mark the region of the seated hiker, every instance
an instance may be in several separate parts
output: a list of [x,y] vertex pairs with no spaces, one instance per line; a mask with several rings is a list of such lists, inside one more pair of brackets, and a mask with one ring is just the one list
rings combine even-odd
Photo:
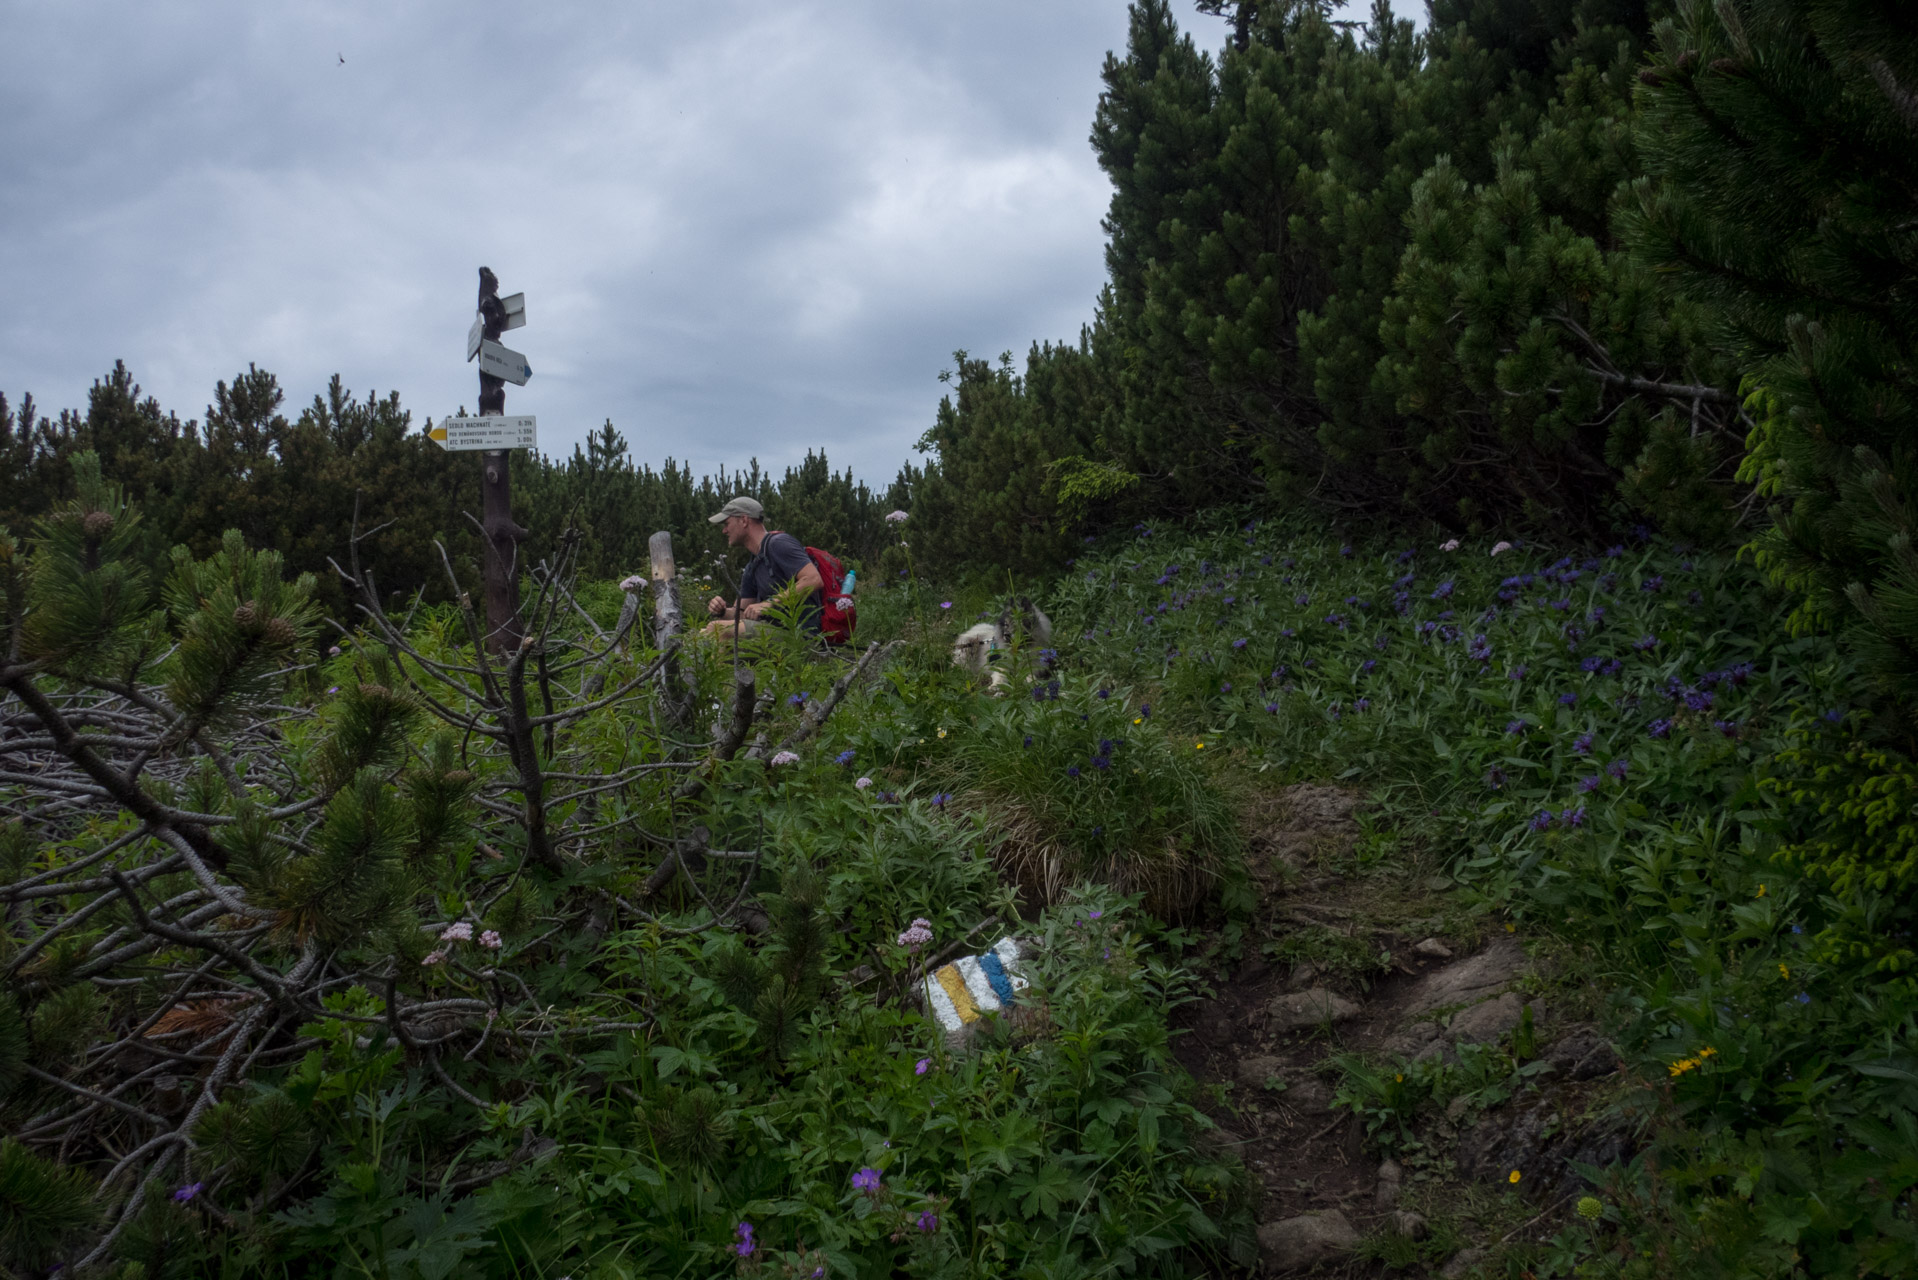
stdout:
[[761,503],[743,495],[727,502],[709,521],[721,525],[729,546],[744,546],[753,556],[741,576],[739,602],[730,607],[717,594],[708,601],[708,611],[717,619],[704,629],[708,635],[728,635],[737,627],[740,635],[748,634],[761,624],[774,622],[766,613],[775,605],[806,599],[800,626],[811,634],[820,630],[822,577],[803,544],[790,534],[766,530]]

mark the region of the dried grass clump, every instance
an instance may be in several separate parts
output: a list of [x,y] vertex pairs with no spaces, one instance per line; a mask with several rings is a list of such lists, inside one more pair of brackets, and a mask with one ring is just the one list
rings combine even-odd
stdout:
[[1175,832],[1099,851],[1082,850],[1064,829],[1018,799],[971,792],[961,798],[966,808],[982,814],[1000,839],[995,842],[992,858],[1002,878],[1018,887],[1025,908],[1042,911],[1062,901],[1070,884],[1087,881],[1105,884],[1124,894],[1141,894],[1144,908],[1159,918],[1175,922],[1186,917],[1208,898],[1217,883],[1224,864],[1220,852],[1195,850]]

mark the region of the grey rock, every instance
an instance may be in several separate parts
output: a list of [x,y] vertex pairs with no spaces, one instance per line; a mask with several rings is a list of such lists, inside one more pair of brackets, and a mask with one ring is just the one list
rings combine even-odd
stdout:
[[1318,1117],[1332,1112],[1335,1092],[1329,1084],[1314,1077],[1306,1076],[1289,1081],[1288,1087],[1280,1097],[1283,1104],[1303,1117]]
[[1239,1059],[1235,1069],[1235,1079],[1242,1089],[1255,1093],[1264,1091],[1268,1080],[1276,1077],[1283,1081],[1285,1073],[1285,1063],[1281,1058],[1259,1055]]
[[1445,1113],[1446,1122],[1456,1125],[1461,1118],[1471,1109],[1472,1101],[1468,1095],[1461,1095],[1454,1098],[1448,1103]]
[[1360,1005],[1322,987],[1312,987],[1302,991],[1284,994],[1275,999],[1269,1007],[1268,1014],[1271,1025],[1280,1031],[1314,1027],[1324,1023],[1335,1023],[1350,1019],[1360,1012]]
[[1360,794],[1336,787],[1307,783],[1284,787],[1280,793],[1288,813],[1291,826],[1351,826],[1353,813],[1361,801]]
[[1296,1271],[1343,1259],[1356,1250],[1360,1235],[1338,1210],[1324,1210],[1261,1225],[1257,1233],[1262,1258],[1267,1269],[1276,1272]]
[[1411,1018],[1450,1005],[1471,1004],[1496,994],[1523,971],[1527,962],[1523,951],[1513,939],[1499,938],[1478,955],[1449,964],[1422,977],[1413,985],[1404,1014]]
[[1619,1061],[1615,1048],[1592,1026],[1582,1025],[1572,1029],[1549,1048],[1541,1057],[1562,1075],[1574,1081],[1584,1081],[1615,1072]]
[[1390,1220],[1390,1227],[1395,1234],[1413,1240],[1423,1239],[1429,1229],[1427,1221],[1423,1216],[1413,1211],[1400,1209],[1392,1214]]
[[1482,1043],[1494,1041],[1519,1026],[1525,1006],[1517,994],[1509,992],[1501,996],[1466,1009],[1455,1015],[1447,1029],[1449,1038],[1455,1042]]
[[1462,1250],[1446,1263],[1439,1273],[1441,1280],[1462,1280],[1489,1257],[1489,1248],[1474,1246]]
[[1388,1159],[1380,1165],[1375,1192],[1375,1207],[1382,1212],[1396,1208],[1401,1193],[1403,1172],[1402,1167],[1395,1161]]
[[1421,1021],[1402,1026],[1382,1043],[1381,1047],[1384,1052],[1405,1056],[1414,1056],[1439,1037],[1439,1029],[1436,1024],[1428,1021]]
[[1295,963],[1287,978],[1286,986],[1288,990],[1297,991],[1309,988],[1321,974],[1319,968],[1306,960]]
[[1435,937],[1431,937],[1421,941],[1413,946],[1413,951],[1417,954],[1428,957],[1442,959],[1451,959],[1454,953]]

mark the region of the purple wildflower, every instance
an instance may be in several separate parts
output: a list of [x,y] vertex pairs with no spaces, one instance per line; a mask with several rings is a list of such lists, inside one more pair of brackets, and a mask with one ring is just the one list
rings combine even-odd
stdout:
[[1647,635],[1634,642],[1632,648],[1643,653],[1658,647],[1659,641],[1656,636]]
[[1629,769],[1628,762],[1622,758],[1612,760],[1606,766],[1606,774],[1616,780],[1623,781],[1627,776]]
[[1574,754],[1582,756],[1590,754],[1594,740],[1594,734],[1587,732],[1579,735],[1575,738],[1572,749]]
[[197,1181],[182,1186],[174,1191],[171,1197],[175,1202],[184,1203],[191,1201],[203,1190],[205,1185],[203,1181]]
[[915,1225],[918,1230],[924,1233],[932,1233],[938,1229],[939,1219],[937,1215],[930,1210],[924,1210],[915,1221]]
[[1537,831],[1543,831],[1549,829],[1553,821],[1553,816],[1550,810],[1542,810],[1529,821],[1530,830]]
[[1597,790],[1601,784],[1601,778],[1597,775],[1589,775],[1580,779],[1578,786],[1581,793],[1589,793]]
[[852,1178],[852,1185],[854,1189],[871,1193],[875,1192],[879,1189],[881,1182],[881,1175],[875,1168],[865,1167],[854,1174]]
[[932,1062],[931,1057],[926,1057],[918,1060],[915,1065],[915,1075],[922,1076],[927,1073],[931,1066]]
[[1651,737],[1661,739],[1668,738],[1673,725],[1671,720],[1663,718],[1652,721],[1648,729]]
[[840,753],[835,758],[835,763],[839,765],[844,766],[851,764],[856,754],[855,750],[849,749]]
[[1558,699],[1559,706],[1571,706],[1576,704],[1577,700],[1577,694],[1568,692],[1560,695]]
[[1485,780],[1488,787],[1494,790],[1502,789],[1508,779],[1506,773],[1496,765],[1488,770]]
[[1737,721],[1720,719],[1715,721],[1713,727],[1723,735],[1729,738],[1735,738],[1738,733],[1739,725]]
[[1574,808],[1568,808],[1561,813],[1560,820],[1563,825],[1570,828],[1578,828],[1584,826],[1586,819],[1586,808],[1581,805]]
[[1528,730],[1529,726],[1523,719],[1516,719],[1508,722],[1505,728],[1506,735],[1522,735]]
[[733,1247],[733,1251],[741,1258],[750,1257],[756,1249],[756,1243],[754,1239],[754,1229],[750,1223],[743,1220],[737,1224],[735,1233],[738,1243]]

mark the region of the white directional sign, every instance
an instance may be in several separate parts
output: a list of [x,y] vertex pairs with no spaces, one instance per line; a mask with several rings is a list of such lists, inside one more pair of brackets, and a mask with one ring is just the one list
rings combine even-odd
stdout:
[[477,314],[469,330],[466,343],[466,358],[470,363],[478,353],[483,334],[483,320]]
[[475,417],[445,417],[429,429],[428,436],[444,449],[450,451],[495,450],[536,447],[536,418],[531,415],[488,415]]
[[522,386],[532,377],[532,371],[524,355],[492,341],[483,339],[479,347],[479,361],[482,372]]
[[525,326],[525,296],[523,292],[500,299],[504,315],[503,329],[510,330]]

